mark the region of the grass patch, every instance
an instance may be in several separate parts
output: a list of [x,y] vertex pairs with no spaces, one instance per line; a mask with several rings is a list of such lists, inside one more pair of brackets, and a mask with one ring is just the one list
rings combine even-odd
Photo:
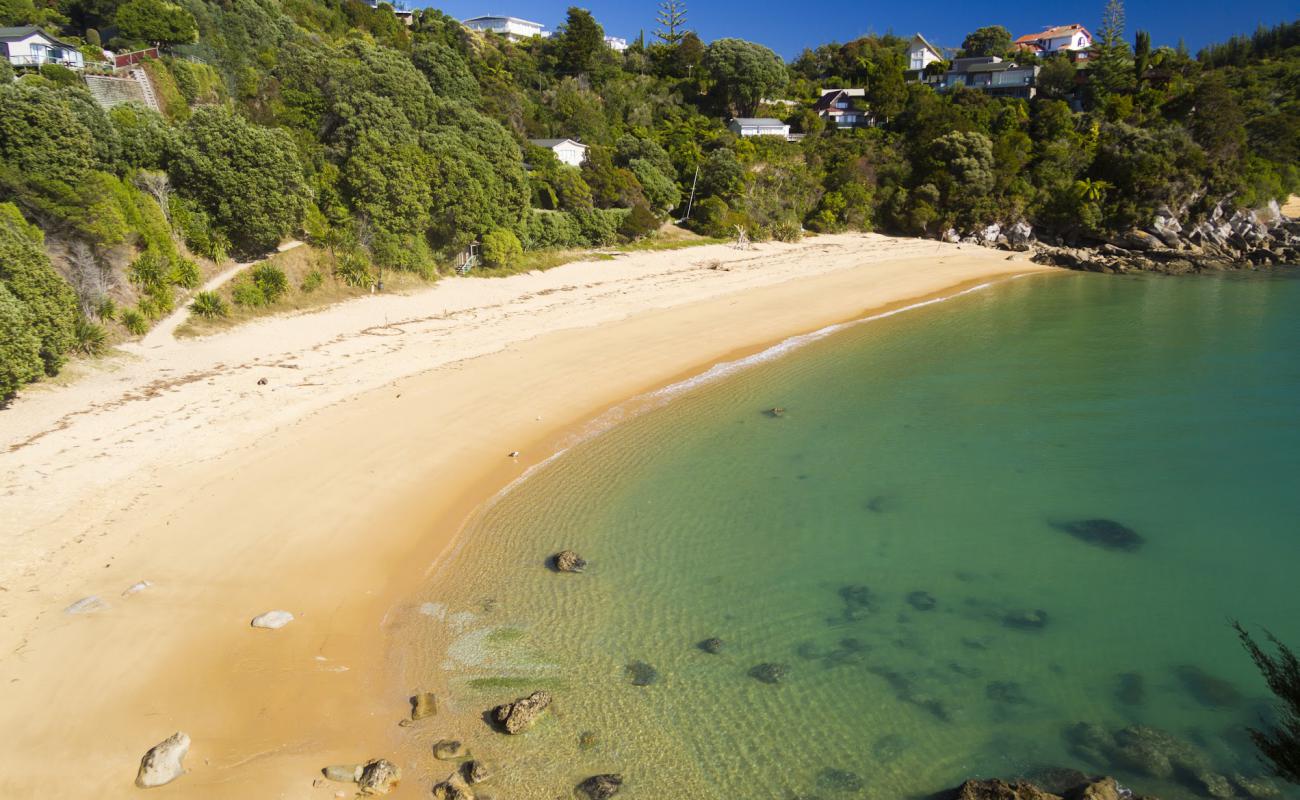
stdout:
[[641,240],[614,248],[620,252],[645,252],[668,251],[676,250],[699,246],[728,243],[732,240],[716,237],[705,237],[701,236],[694,238],[661,239],[657,238]]
[[[233,301],[237,292],[246,291],[257,267],[249,267],[213,293],[229,310],[225,316],[203,316],[193,313],[176,331],[177,338],[204,336],[230,329],[255,319],[275,315],[316,310],[369,293],[368,288],[352,287],[333,277],[328,253],[307,244],[270,257],[264,264],[278,267],[285,277],[278,297],[272,302],[259,305],[238,304]],[[430,281],[411,273],[386,270],[383,275],[385,293],[399,293],[430,285]]]

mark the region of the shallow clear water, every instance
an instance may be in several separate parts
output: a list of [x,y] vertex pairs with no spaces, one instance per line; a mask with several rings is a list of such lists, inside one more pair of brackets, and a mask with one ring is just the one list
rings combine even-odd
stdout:
[[[1206,794],[1186,770],[1166,781],[1104,755],[1090,764],[1063,731],[1083,720],[1112,731],[1142,722],[1189,742],[1206,773],[1261,773],[1244,731],[1267,707],[1266,689],[1226,623],[1232,617],[1300,646],[1300,490],[1300,355],[1300,273],[1180,278],[1057,275],[1029,278],[853,328],[680,397],[573,448],[483,512],[462,548],[438,570],[407,628],[407,672],[432,676],[452,696],[442,721],[500,766],[495,794],[516,799],[564,797],[579,779],[597,772],[621,772],[627,798],[894,798],[925,795],[973,776],[1015,776],[1053,765],[1118,775],[1124,784],[1168,798]],[[556,713],[522,737],[488,733],[479,716],[483,709],[539,687],[555,692]],[[1052,525],[1095,518],[1117,521],[1143,537],[1137,549],[1102,548]],[[558,575],[543,566],[549,553],[574,548],[591,562],[582,575]],[[634,687],[625,666],[635,660],[654,666],[656,682]],[[766,684],[747,673],[761,662],[786,666],[780,683]],[[709,636],[725,642],[717,656],[695,646]]]

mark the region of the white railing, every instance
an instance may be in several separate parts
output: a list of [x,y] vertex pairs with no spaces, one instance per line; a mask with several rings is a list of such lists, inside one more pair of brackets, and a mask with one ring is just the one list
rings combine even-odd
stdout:
[[14,55],[8,56],[9,63],[16,67],[37,67],[47,64],[54,64],[76,69],[81,68],[82,64],[73,59],[55,57],[45,54],[35,55]]

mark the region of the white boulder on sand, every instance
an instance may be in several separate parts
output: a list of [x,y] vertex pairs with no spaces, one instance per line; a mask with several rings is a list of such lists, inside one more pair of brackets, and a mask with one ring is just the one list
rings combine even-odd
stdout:
[[270,629],[278,629],[282,628],[294,620],[293,614],[287,611],[281,610],[272,610],[264,613],[253,618],[251,622],[252,627]]
[[75,602],[64,609],[65,613],[75,615],[92,613],[109,608],[108,604],[96,595],[91,595],[83,598]]
[[188,752],[191,741],[189,736],[183,732],[177,732],[150,749],[141,760],[135,783],[139,788],[150,788],[165,785],[184,774],[183,760]]

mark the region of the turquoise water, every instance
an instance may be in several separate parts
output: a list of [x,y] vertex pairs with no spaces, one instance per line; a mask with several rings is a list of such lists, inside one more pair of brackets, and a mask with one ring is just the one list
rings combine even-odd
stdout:
[[[1300,647],[1300,490],[1300,355],[1300,274],[1292,272],[1177,279],[1069,274],[1027,278],[839,332],[787,355],[691,391],[571,449],[481,513],[461,549],[440,568],[405,627],[404,669],[413,684],[434,680],[450,700],[439,725],[500,766],[495,794],[520,800],[564,796],[587,774],[620,772],[627,798],[892,798],[922,796],[974,776],[1016,776],[1055,766],[1118,775],[1124,784],[1168,798],[1207,796],[1206,775],[1261,774],[1243,729],[1266,712],[1269,697],[1226,621],[1233,617]],[[1065,729],[1081,721],[1110,733],[1139,723],[1184,741],[1197,766],[1159,774],[1112,750],[1081,750]],[[555,713],[522,737],[490,733],[479,716],[484,709],[539,687],[555,693]],[[1069,534],[1062,526],[1085,519],[1115,520],[1142,538],[1137,546],[1111,549]],[[591,562],[582,575],[555,574],[544,566],[549,553],[574,548]],[[634,686],[626,667],[636,661],[654,667],[651,685]],[[749,675],[764,662],[785,668],[774,685]],[[710,636],[724,641],[717,655],[695,646]]]

